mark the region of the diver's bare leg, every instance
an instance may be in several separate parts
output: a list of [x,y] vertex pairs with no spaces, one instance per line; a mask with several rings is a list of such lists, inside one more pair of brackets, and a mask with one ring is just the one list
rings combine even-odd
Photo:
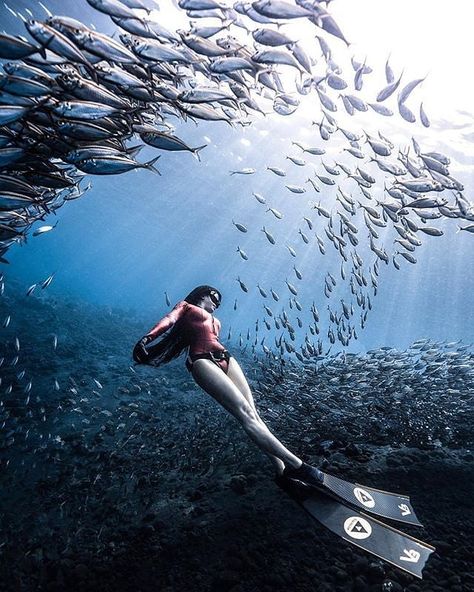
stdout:
[[271,433],[262,420],[257,418],[257,414],[244,396],[233,382],[218,366],[208,359],[198,359],[193,364],[192,375],[199,386],[209,394],[239,421],[250,438],[266,453],[277,457],[287,465],[296,468],[302,465],[302,461],[292,453]]
[[[251,406],[258,420],[265,425],[256,408],[252,393],[246,378],[240,366],[235,358],[230,357],[227,375],[237,387]],[[281,475],[285,467],[284,462],[274,455],[265,451],[275,466],[278,474]]]

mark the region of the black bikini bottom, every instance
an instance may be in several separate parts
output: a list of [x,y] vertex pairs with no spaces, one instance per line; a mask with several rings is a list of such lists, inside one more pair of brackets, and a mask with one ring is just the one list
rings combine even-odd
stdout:
[[186,360],[186,366],[189,372],[191,372],[193,364],[196,360],[201,359],[209,359],[212,361],[227,374],[229,365],[229,361],[231,356],[227,350],[220,351],[216,351],[196,354],[189,354]]

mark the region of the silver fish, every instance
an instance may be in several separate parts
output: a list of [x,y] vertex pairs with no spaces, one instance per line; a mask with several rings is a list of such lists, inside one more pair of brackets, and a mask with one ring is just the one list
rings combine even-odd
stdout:
[[238,170],[230,171],[230,175],[238,174],[247,175],[254,174],[256,171],[256,169],[252,168],[245,168]]
[[270,50],[263,50],[257,52],[251,56],[252,61],[258,64],[279,64],[291,66],[297,69],[301,72],[302,68],[298,61],[295,59],[293,55],[283,50],[272,49]]
[[273,208],[269,208],[265,211],[269,212],[268,211],[272,212],[272,213],[276,218],[281,219],[283,218],[283,214],[281,213],[277,210]]
[[237,229],[244,233],[248,232],[247,231],[247,228],[242,224],[237,222],[237,223],[232,220],[232,222]]
[[78,62],[90,67],[90,64],[82,52],[64,35],[44,23],[34,20],[25,21],[25,26],[34,39],[50,50],[58,55],[67,59],[73,62]]
[[267,166],[266,168],[274,173],[279,176],[283,176],[282,177],[286,176],[286,172],[280,168]]
[[257,193],[253,193],[253,194],[259,203],[264,204],[266,204],[266,199],[262,195]]
[[246,286],[240,279],[240,277],[239,276],[236,280],[239,284],[242,290],[247,293],[248,292],[248,288]]
[[414,123],[416,120],[416,118],[414,114],[403,102],[399,102],[398,104],[399,112],[403,119],[410,123]]
[[275,240],[271,233],[269,233],[266,229],[264,225],[262,229],[262,230],[270,243],[273,244],[275,244]]
[[420,78],[422,79],[417,79],[410,82],[404,87],[400,90],[398,97],[398,102],[400,103],[404,103],[413,90],[421,83],[426,79],[424,78]]
[[420,119],[424,127],[430,127],[430,121],[423,108],[423,103],[420,103]]
[[390,83],[379,92],[376,98],[377,102],[382,102],[392,95],[397,89],[400,84],[403,73],[403,71],[398,79],[398,80],[397,80]]
[[298,194],[306,192],[306,190],[305,188],[301,186],[291,185],[285,185],[286,188],[290,191],[294,193],[298,193]]
[[125,18],[135,18],[136,16],[132,9],[127,7],[126,2],[122,3],[117,0],[87,0],[88,4],[90,4],[93,8],[110,16]]
[[107,156],[109,157],[92,158],[81,160],[76,163],[77,168],[87,173],[100,175],[119,174],[127,172],[134,169],[141,168],[147,169],[157,174],[160,174],[158,170],[153,166],[160,157],[159,156],[152,159],[146,163],[140,163],[132,159],[125,156]]
[[299,6],[296,6],[282,0],[257,0],[256,2],[252,2],[252,7],[260,14],[273,19],[287,19],[311,17],[313,13]]
[[52,225],[45,225],[38,228],[33,232],[33,236],[36,236],[49,232],[55,228],[58,223],[59,222],[55,222],[55,224],[51,226]]
[[391,116],[393,115],[393,111],[387,107],[383,105],[380,105],[376,103],[368,103],[369,106],[376,112],[384,116]]
[[237,251],[244,260],[248,260],[248,257],[246,253],[243,250],[242,251],[238,245],[237,250]]
[[254,30],[253,29],[252,34],[253,38],[259,43],[270,46],[277,47],[275,46],[288,45],[294,43],[294,41],[282,33],[280,32],[264,28],[258,28]]

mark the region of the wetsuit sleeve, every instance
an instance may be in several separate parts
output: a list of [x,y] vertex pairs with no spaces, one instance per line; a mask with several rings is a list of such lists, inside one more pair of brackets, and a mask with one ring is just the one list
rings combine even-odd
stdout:
[[185,301],[181,301],[165,316],[147,333],[146,337],[151,338],[150,341],[155,339],[164,333],[176,323],[183,315],[188,307],[188,303]]

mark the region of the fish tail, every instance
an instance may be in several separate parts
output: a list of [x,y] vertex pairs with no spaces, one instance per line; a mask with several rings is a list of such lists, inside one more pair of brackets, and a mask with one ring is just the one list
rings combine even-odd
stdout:
[[140,145],[134,146],[126,149],[125,152],[131,156],[134,157],[138,154],[143,147],[144,145],[142,144]]
[[191,150],[194,157],[195,156],[199,162],[201,161],[199,153],[203,148],[207,147],[207,143],[203,145],[195,148]]
[[161,174],[158,169],[155,168],[154,165],[161,156],[162,155],[158,155],[158,156],[154,158],[148,162],[143,165],[143,168],[146,168],[157,174],[161,176]]
[[458,233],[462,230],[464,229],[459,225],[458,224],[458,228],[455,233]]

